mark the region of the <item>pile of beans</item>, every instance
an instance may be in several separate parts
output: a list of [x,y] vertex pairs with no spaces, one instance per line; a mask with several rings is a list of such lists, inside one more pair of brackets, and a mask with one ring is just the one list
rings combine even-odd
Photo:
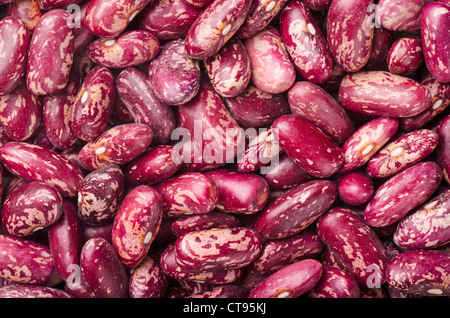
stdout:
[[0,297],[149,298],[378,298],[441,297],[450,296],[450,114],[446,108],[450,103],[450,1],[405,0],[0,0],[0,156],[1,162]]

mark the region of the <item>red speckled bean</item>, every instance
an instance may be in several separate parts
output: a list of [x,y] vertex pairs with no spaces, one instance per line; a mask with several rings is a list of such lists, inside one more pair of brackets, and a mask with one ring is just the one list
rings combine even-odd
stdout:
[[83,244],[80,220],[79,220],[76,207],[71,201],[65,200],[62,203],[62,214],[58,221],[48,228],[49,245],[52,255],[56,270],[61,277],[65,280],[69,279],[74,265],[79,266],[80,260],[80,255]]
[[331,4],[332,0],[304,0],[304,3],[309,7],[314,10],[324,10],[328,9]]
[[40,7],[44,10],[49,10],[57,8],[64,8],[72,4],[76,4],[82,1],[83,0],[38,0],[39,4]]
[[9,256],[0,258],[0,276],[18,283],[37,285],[45,284],[48,281],[54,270],[53,260],[50,249],[45,245],[30,240],[26,240],[2,234],[0,234],[0,249],[3,255],[7,255]]
[[209,4],[212,0],[182,0],[185,2],[196,7],[200,8],[204,7]]
[[353,205],[360,205],[368,202],[371,198],[374,192],[374,186],[372,181],[370,177],[366,174],[358,171],[354,171],[347,174],[341,177],[338,182],[338,192],[339,196],[346,204]]
[[204,61],[205,68],[211,84],[217,93],[223,97],[235,97],[245,90],[250,81],[252,73],[252,68],[251,59],[252,55],[240,40],[235,38],[229,41],[215,54]]
[[342,146],[342,151],[344,155],[345,161],[339,172],[342,174],[352,171],[362,166],[373,157],[378,150],[379,150],[394,136],[398,129],[399,125],[398,118],[379,117],[371,120],[355,131],[345,142]]
[[389,258],[388,254],[384,246],[373,230],[371,229],[357,213],[349,209],[339,207],[335,207],[322,216],[316,223],[319,236],[330,251],[338,258],[340,263],[353,274],[361,286],[366,286],[372,288],[368,285],[374,284],[372,287],[383,284],[385,280],[384,272],[388,264]]
[[72,295],[60,289],[55,288],[46,286],[24,285],[12,285],[0,287],[0,298],[21,298],[19,299],[28,298],[72,298]]
[[2,55],[0,59],[0,95],[11,93],[19,84],[25,73],[26,68],[28,52],[31,36],[25,24],[18,18],[8,17],[0,20],[0,47],[2,51]]
[[237,285],[230,284],[228,285],[218,286],[213,288],[212,290],[188,296],[187,298],[225,298],[229,299],[238,298],[246,298],[247,294],[245,290],[241,287]]
[[133,30],[120,35],[114,39],[98,39],[90,43],[86,48],[86,53],[90,59],[94,61],[95,63],[108,68],[124,68],[138,65],[149,61],[155,58],[159,52],[160,46],[158,39],[151,32],[143,30]]
[[150,254],[145,256],[141,263],[133,270],[129,280],[129,292],[131,298],[163,298],[168,287],[168,283],[169,281],[167,275],[163,271],[159,263],[159,258],[155,254]]
[[127,181],[136,184],[146,184],[151,185],[168,179],[174,175],[180,168],[182,164],[181,162],[174,162],[172,156],[173,146],[169,145],[160,145],[146,151],[138,157],[127,164],[123,171]]
[[31,93],[38,95],[45,95],[55,93],[64,89],[67,84],[73,60],[74,48],[74,36],[73,29],[69,27],[67,22],[71,15],[66,11],[62,9],[55,9],[45,13],[41,18],[34,30],[29,48],[26,80],[27,86]]
[[133,19],[151,0],[126,0],[114,1],[112,2],[108,0],[94,0],[89,2],[89,5],[87,9],[85,18],[86,22],[86,27],[96,36],[106,38],[114,38],[121,34]]
[[120,168],[116,164],[111,164],[91,172],[85,176],[80,186],[78,194],[78,217],[84,222],[91,225],[101,225],[106,224],[112,221],[120,204],[124,194],[124,177]]
[[190,28],[185,38],[185,48],[188,55],[193,58],[203,60],[217,53],[220,49],[237,31],[244,22],[250,10],[252,1],[247,0],[232,0],[228,1],[213,1],[202,11]]
[[400,172],[389,179],[379,187],[373,197],[366,206],[364,212],[364,219],[368,225],[376,227],[383,227],[394,223],[425,202],[434,192],[438,187],[443,177],[441,168],[433,162],[428,161],[416,164]]
[[293,84],[296,78],[296,72],[294,64],[291,61],[288,54],[282,44],[281,36],[278,30],[272,26],[268,26],[254,35],[246,39],[244,43],[250,59],[251,65],[251,78],[253,85],[265,92],[272,94],[278,94],[287,91]]
[[391,46],[393,39],[392,41],[393,36],[393,32],[382,27],[376,27],[374,30],[371,53],[368,61],[364,67],[365,70],[373,70],[386,69],[387,65],[386,61],[388,52],[386,48]]
[[257,213],[264,208],[269,199],[269,186],[263,177],[256,174],[234,171],[227,169],[214,169],[203,173],[212,180],[217,187],[219,194],[219,199],[215,208],[221,211],[234,213],[249,214]]
[[443,171],[444,177],[448,184],[450,181],[450,144],[449,140],[450,136],[450,115],[446,115],[439,123],[437,131],[439,138],[438,147],[437,145],[436,154],[437,162],[438,162]]
[[442,246],[450,241],[450,190],[448,189],[443,191],[438,195],[400,220],[393,235],[393,240],[401,249],[429,249]]
[[41,119],[41,101],[38,96],[32,95],[24,83],[19,83],[11,93],[0,96],[0,122],[6,135],[13,140],[20,141],[25,141],[35,134],[38,129]]
[[120,260],[113,246],[105,239],[98,237],[88,240],[84,245],[81,252],[80,261],[81,272],[86,281],[87,287],[90,294],[96,298],[128,298],[128,276],[124,266]]
[[133,68],[126,68],[116,77],[116,86],[118,95],[129,111],[135,122],[148,125],[152,130],[154,137],[153,144],[165,144],[169,141],[172,131],[175,127],[175,116],[172,109],[168,106],[159,101],[154,92],[147,76],[143,72]]
[[283,115],[290,113],[289,105],[286,94],[270,94],[259,89],[250,82],[249,85],[242,93],[235,97],[231,98],[225,98],[224,101],[228,109],[239,124],[245,127],[253,127],[257,128],[272,124],[274,120]]
[[308,7],[301,1],[295,0],[289,2],[282,10],[280,18],[280,31],[281,37],[292,60],[296,68],[303,78],[314,83],[323,83],[330,77],[333,67],[333,59],[325,38],[315,21]]
[[305,81],[298,81],[289,89],[288,96],[288,100],[292,113],[303,117],[309,120],[339,144],[341,144],[354,132],[354,128],[349,116],[337,100],[332,97],[329,93],[319,86],[313,83]]
[[339,90],[339,100],[344,108],[359,113],[375,116],[398,117],[408,117],[416,115],[420,113],[429,107],[431,99],[431,95],[427,88],[421,84],[409,78],[383,71],[363,71],[353,74],[349,74],[345,76],[341,83]]
[[275,120],[272,126],[275,136],[277,136],[282,149],[288,155],[303,169],[309,174],[318,178],[325,178],[331,176],[340,169],[344,162],[344,158],[343,153],[339,146],[329,137],[322,132],[317,126],[305,119],[296,115],[284,115]]
[[392,260],[386,270],[386,276],[389,286],[412,294],[424,296],[450,296],[450,254],[439,251],[418,250],[416,251],[407,251],[399,255]]
[[423,7],[427,4],[427,0],[411,0],[407,1],[399,0],[380,0],[378,4],[378,15],[379,23],[386,29],[394,31],[406,31],[413,32],[420,29],[420,18]]
[[282,268],[265,279],[254,288],[249,294],[248,298],[296,298],[306,293],[314,287],[319,281],[322,275],[323,267],[321,263],[313,259],[305,259]]
[[54,187],[61,192],[64,197],[72,197],[76,196],[79,187],[83,179],[83,174],[79,168],[74,163],[54,151],[38,145],[34,145],[30,143],[22,142],[10,142],[0,147],[0,156],[5,167],[12,173],[17,176],[22,177],[30,181],[37,181],[46,183]]
[[269,204],[258,216],[255,222],[255,227],[262,237],[266,238],[277,239],[284,238],[300,232],[306,228],[330,208],[337,196],[337,187],[332,181],[326,180],[314,180],[299,185],[291,189]]
[[332,267],[328,265],[324,265],[322,275],[319,281],[308,293],[308,297],[313,298],[360,298],[360,288],[356,279],[352,275],[345,271],[337,268]]
[[22,20],[30,31],[33,31],[38,22],[43,14],[42,10],[41,10],[39,5],[38,0],[21,0],[13,2],[8,5],[8,16],[18,18]]
[[163,215],[163,205],[162,196],[152,187],[146,185],[142,185],[134,188],[125,196],[120,206],[114,219],[114,225],[112,231],[112,239],[113,245],[117,252],[119,257],[124,265],[130,268],[136,267],[145,257],[159,229]]
[[202,173],[198,172],[188,172],[173,177],[160,183],[154,187],[162,195],[165,214],[168,216],[175,216],[188,213],[191,214],[202,214],[210,212],[215,208],[219,199],[219,190],[212,180]]
[[420,39],[411,37],[405,37],[400,39],[399,39],[393,43],[388,52],[387,59],[387,65],[390,72],[396,74],[408,75],[416,71],[421,65],[423,61],[422,47]]
[[439,138],[438,134],[431,130],[425,129],[413,131],[402,136],[391,142],[384,147],[367,162],[366,171],[371,177],[378,178],[382,178],[389,177],[404,169],[405,169],[419,162],[433,152],[436,148],[438,144]]
[[427,68],[430,72],[439,82],[450,83],[450,54],[448,48],[450,46],[450,42],[447,31],[450,27],[450,4],[442,3],[429,3],[422,10],[420,23],[421,27],[421,35],[424,57]]
[[271,274],[280,269],[288,265],[303,259],[312,258],[318,255],[323,250],[324,245],[317,234],[316,229],[311,227],[304,230],[299,233],[286,238],[274,240],[269,240],[263,243],[262,251],[256,260],[246,268],[248,272],[252,274],[264,275]]
[[2,213],[2,223],[5,227],[8,233],[14,236],[20,237],[24,237],[44,228],[46,228],[58,221],[62,214],[63,209],[62,202],[63,200],[61,194],[53,187],[44,183],[36,182],[32,182],[21,186],[10,193],[4,203]]
[[369,8],[374,4],[374,0],[338,0],[331,3],[327,16],[327,38],[330,50],[337,63],[347,72],[356,72],[362,69],[369,60],[373,41],[374,28],[371,24],[371,12]]
[[169,105],[176,105],[183,104],[189,101],[198,93],[200,84],[200,69],[199,62],[188,57],[184,51],[184,39],[177,39],[168,42],[163,45],[159,54],[149,65],[148,73],[151,86],[157,98],[162,102]]
[[113,75],[109,69],[101,66],[97,66],[88,73],[82,85],[74,102],[73,109],[72,128],[76,136],[83,141],[91,141],[100,135],[106,127],[111,116],[116,96],[116,89]]
[[153,134],[151,128],[145,124],[131,123],[115,126],[107,130],[94,140],[89,142],[83,146],[79,153],[78,159],[81,166],[87,170],[95,170],[110,164],[122,165],[134,159],[144,152],[151,143],[153,138]]
[[68,148],[74,145],[78,139],[72,128],[73,116],[73,107],[79,90],[82,84],[82,78],[76,71],[72,71],[68,83],[64,90],[58,93],[44,96],[42,102],[42,115],[46,134],[51,143],[57,148],[62,149]]
[[238,217],[232,214],[219,211],[211,211],[211,212],[204,214],[189,215],[187,216],[181,217],[173,221],[171,225],[171,228],[174,234],[178,237],[188,232],[193,231],[203,230],[217,228],[224,228],[237,227],[240,225],[240,221]]
[[231,228],[204,230],[189,232],[177,238],[174,244],[175,248],[176,261],[183,269],[194,272],[209,271],[214,271],[226,269],[233,269],[245,267],[254,261],[260,253],[262,246],[261,239],[256,231],[248,228],[240,227]]
[[139,24],[140,28],[151,32],[157,36],[161,40],[172,40],[185,37],[190,27],[201,12],[201,8],[194,6],[183,0],[153,0],[145,7],[140,15]]

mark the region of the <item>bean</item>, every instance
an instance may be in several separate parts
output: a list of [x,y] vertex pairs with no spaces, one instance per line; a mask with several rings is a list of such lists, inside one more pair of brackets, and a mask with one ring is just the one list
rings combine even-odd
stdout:
[[445,180],[450,184],[450,150],[448,144],[448,139],[450,135],[450,126],[449,124],[450,120],[450,116],[447,115],[440,121],[437,132],[438,134],[439,140],[436,153],[438,163],[442,169]]
[[389,50],[387,57],[387,62],[388,68],[391,73],[407,75],[412,73],[418,69],[421,65],[423,61],[422,47],[420,39],[410,37],[406,37],[398,40],[393,43]]
[[38,0],[23,0],[11,2],[8,6],[8,16],[18,18],[24,22],[27,28],[31,31],[33,31],[41,17],[42,17],[43,13],[39,5]]
[[422,10],[427,1],[423,0],[401,1],[403,0],[381,0],[378,4],[379,23],[385,28],[394,31],[409,31],[411,32],[419,30],[420,26],[420,18]]
[[214,210],[210,212],[205,214],[197,214],[184,216],[179,218],[175,220],[171,223],[171,228],[174,234],[179,237],[185,233],[192,231],[204,230],[206,229],[223,228],[238,227],[241,222],[237,216],[233,214]]
[[360,288],[357,281],[352,275],[345,271],[340,269],[334,268],[328,265],[324,265],[322,275],[318,283],[308,292],[308,296],[312,298],[360,298]]
[[7,286],[0,287],[0,298],[72,298],[72,296],[66,292],[56,288],[52,287],[45,286],[23,285],[11,285]]
[[354,171],[344,175],[339,179],[338,184],[338,192],[339,196],[346,204],[353,205],[362,205],[370,200],[374,192],[374,186],[372,181],[370,177],[366,174],[358,171]]
[[161,298],[164,296],[168,286],[169,280],[159,264],[159,259],[157,255],[149,254],[142,261],[133,271],[129,280],[129,292],[131,298]]

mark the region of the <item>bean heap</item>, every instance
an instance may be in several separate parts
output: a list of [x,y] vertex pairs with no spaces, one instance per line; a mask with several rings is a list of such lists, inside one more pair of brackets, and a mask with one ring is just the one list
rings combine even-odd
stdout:
[[1,0],[0,2],[0,158],[1,162],[0,297],[119,298],[409,298],[450,296],[450,115],[447,108],[450,103],[450,0]]

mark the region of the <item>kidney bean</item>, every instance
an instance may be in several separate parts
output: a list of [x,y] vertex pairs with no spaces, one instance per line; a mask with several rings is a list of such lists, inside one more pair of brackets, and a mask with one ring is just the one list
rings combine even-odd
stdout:
[[316,84],[306,81],[298,81],[288,90],[288,100],[290,107],[292,113],[296,115],[301,116],[309,120],[339,144],[342,144],[354,131],[354,127],[348,115],[339,102],[335,99],[325,90]]
[[450,4],[442,3],[429,3],[423,7],[420,20],[421,29],[421,36],[424,58],[428,70],[439,82],[450,83],[450,55],[447,49],[449,45],[449,39],[445,31],[449,28],[450,22]]
[[294,263],[303,259],[314,258],[322,252],[324,245],[320,239],[314,227],[310,227],[297,234],[282,239],[268,240],[263,243],[262,251],[256,260],[247,267],[247,272],[254,274],[263,275],[271,274],[288,265]]
[[450,149],[448,140],[450,136],[450,116],[446,115],[440,122],[438,126],[437,132],[439,140],[436,150],[436,157],[437,161],[442,169],[445,180],[450,184]]
[[296,70],[294,65],[291,61],[289,55],[283,47],[281,36],[278,30],[271,26],[267,26],[256,34],[246,39],[244,43],[251,63],[251,78],[253,85],[265,92],[272,94],[279,94],[288,90],[294,83],[296,79]]
[[406,37],[399,39],[393,43],[388,52],[387,59],[387,65],[390,72],[396,74],[408,75],[416,71],[421,65],[423,61],[423,53],[421,41],[417,38],[411,37]]
[[425,296],[447,296],[450,294],[449,285],[450,255],[441,251],[425,250],[417,250],[415,251],[407,251],[394,258],[389,264],[386,270],[386,276],[389,286],[410,293]]
[[252,52],[248,52],[248,48],[238,39],[231,39],[215,54],[204,61],[204,65],[211,84],[217,93],[223,97],[234,97],[243,92],[249,83],[254,69],[254,64],[251,64]]
[[116,91],[114,83],[114,78],[111,72],[108,68],[101,66],[97,66],[88,73],[82,85],[74,102],[73,109],[72,128],[76,136],[81,140],[86,141],[90,141],[96,138],[104,131],[111,116],[116,95]]
[[76,54],[81,52],[85,52],[85,47],[93,40],[94,36],[89,30],[86,26],[85,17],[87,9],[89,5],[90,1],[81,1],[79,4],[67,6],[67,10],[71,13],[71,19],[67,22],[70,26],[74,27],[74,53]]
[[91,238],[84,245],[81,252],[80,261],[81,273],[85,278],[89,292],[96,298],[128,298],[128,276],[123,265],[120,260],[113,246],[106,240],[102,238]]
[[54,270],[53,260],[50,249],[44,244],[25,239],[2,234],[0,234],[0,249],[4,255],[8,255],[9,256],[0,258],[0,277],[2,277],[21,284],[42,285],[48,281]]
[[328,9],[331,4],[332,0],[304,0],[304,2],[307,6],[313,10],[324,10]]
[[49,10],[59,8],[64,8],[72,4],[76,4],[82,1],[80,0],[39,0],[39,6],[44,10]]
[[369,8],[375,3],[371,0],[358,1],[356,0],[340,0],[332,2],[329,8],[327,16],[327,38],[329,47],[333,57],[340,66],[347,72],[356,72],[362,69],[367,62],[370,56],[373,38],[374,29],[371,23],[371,16]]
[[425,76],[421,83],[423,85],[428,89],[431,95],[431,100],[430,104],[431,106],[417,115],[410,117],[404,118],[400,118],[400,123],[401,127],[405,130],[410,131],[417,129],[422,128],[434,118],[445,110],[450,104],[450,84],[442,83],[438,81],[430,74]]
[[242,275],[243,271],[241,268],[233,269],[225,269],[195,273],[185,270],[177,263],[174,244],[171,244],[164,249],[160,258],[160,266],[166,275],[173,279],[185,281],[192,281],[215,285],[228,284],[237,282]]
[[201,12],[202,9],[191,4],[187,1],[181,0],[156,0],[150,2],[142,11],[139,16],[139,25],[141,29],[149,31],[156,35],[159,40],[173,40],[185,37],[190,27]]
[[2,55],[0,59],[0,95],[11,93],[20,83],[26,71],[26,66],[29,46],[31,38],[30,33],[25,24],[21,19],[13,17],[8,17],[0,20],[0,46],[2,49]]
[[358,281],[360,285],[368,288],[379,287],[385,282],[384,272],[389,262],[389,257],[385,247],[375,233],[364,221],[357,213],[350,209],[339,207],[334,207],[321,217],[316,223],[319,236],[327,247],[337,258],[339,263],[353,274]]
[[324,178],[329,177],[339,170],[344,162],[344,157],[341,148],[329,137],[322,132],[317,126],[300,116],[288,114],[280,117],[274,121],[272,128],[276,137],[279,141],[282,150],[293,159],[296,164],[297,164],[309,174],[318,178]]
[[125,185],[123,173],[118,165],[110,164],[91,172],[85,176],[80,186],[78,194],[78,217],[83,221],[92,225],[101,225],[109,223],[114,219],[117,210],[123,198]]
[[37,231],[50,226],[59,220],[62,214],[62,198],[59,192],[53,187],[44,183],[36,182],[32,182],[21,186],[10,193],[4,202],[2,213],[2,222],[9,234],[19,237],[23,237],[28,236]]
[[229,212],[233,213],[250,214],[256,213],[263,209],[268,201],[270,188],[263,177],[256,174],[234,171],[227,169],[213,169],[215,170],[205,171],[204,174],[212,180],[217,187],[219,194],[219,198],[215,208],[221,211]]
[[145,124],[131,123],[115,126],[107,130],[95,139],[85,144],[79,153],[78,157],[80,164],[84,169],[92,171],[103,167],[109,164],[121,165],[127,163],[136,158],[145,151],[152,141],[153,135],[151,128]]
[[11,17],[18,18],[27,26],[28,30],[33,31],[43,14],[39,4],[38,0],[20,0],[12,2],[8,5],[8,16]]
[[175,216],[185,214],[202,214],[210,212],[216,207],[219,199],[219,191],[217,186],[212,180],[202,173],[198,172],[187,172],[173,177],[160,183],[155,186],[156,190],[160,193],[163,199],[163,203],[164,211],[166,216]]
[[290,113],[289,105],[286,94],[271,94],[261,90],[255,86],[250,82],[246,89],[240,94],[234,97],[224,98],[224,102],[232,115],[241,126],[246,127],[253,127],[257,128],[272,124],[274,120],[283,115]]
[[306,295],[310,298],[360,298],[360,289],[359,285],[357,281],[352,275],[345,271],[337,268],[332,267],[328,265],[324,265],[322,275],[319,281]]
[[24,83],[19,83],[11,93],[0,95],[0,122],[6,135],[13,140],[18,141],[25,141],[34,135],[38,129],[41,119],[41,101],[38,96],[31,94]]
[[310,175],[291,159],[291,158],[284,153],[280,155],[278,163],[273,165],[268,166],[263,176],[272,191],[283,190],[287,190],[299,185],[307,181],[311,181],[313,177]]
[[191,58],[203,60],[217,53],[220,49],[237,31],[244,22],[250,10],[252,1],[246,0],[233,0],[228,2],[213,1],[203,10],[191,26],[188,31],[185,38],[185,46],[186,52]]
[[202,230],[218,228],[223,228],[238,227],[241,223],[237,215],[214,210],[210,212],[205,214],[197,214],[185,216],[179,218],[175,220],[171,223],[171,229],[176,236],[178,237],[188,232]]
[[108,223],[103,225],[90,225],[84,222],[81,222],[81,225],[83,241],[85,244],[89,239],[98,237],[102,238],[106,240],[111,244],[112,244],[112,232],[113,222]]
[[138,65],[149,61],[155,58],[159,52],[160,46],[157,37],[150,32],[145,30],[133,30],[124,33],[114,39],[98,39],[90,43],[86,48],[86,53],[95,63],[108,68],[124,68]]
[[262,242],[257,232],[251,229],[242,227],[231,228],[204,230],[189,232],[177,238],[174,244],[176,261],[185,270],[195,272],[214,271],[228,269],[233,269],[245,267],[254,261],[260,253],[262,246]]
[[153,145],[166,144],[170,139],[172,131],[175,127],[175,116],[172,109],[158,100],[150,84],[148,77],[140,70],[133,68],[125,68],[116,78],[116,87],[118,95],[129,111],[135,122],[148,125],[152,131],[154,136]]
[[129,292],[131,298],[163,298],[168,287],[169,280],[166,274],[162,270],[157,255],[151,254],[145,256],[141,263],[133,270],[129,280]]
[[393,41],[393,34],[394,32],[380,26],[381,27],[375,27],[373,36],[371,53],[369,59],[363,68],[366,70],[372,70],[387,69],[387,58],[388,50],[385,49],[391,46]]
[[337,186],[338,184],[338,192],[339,196],[346,204],[353,205],[360,205],[368,202],[371,198],[374,192],[374,186],[372,181],[370,177],[366,174],[358,171],[354,171],[340,177]]
[[79,268],[80,260],[80,255],[83,244],[80,220],[79,220],[76,207],[70,200],[63,200],[62,205],[62,214],[58,221],[48,228],[48,235],[49,245],[56,271],[57,271],[61,278],[67,281],[70,277],[74,268]]
[[352,171],[362,166],[373,157],[375,153],[379,150],[394,136],[398,129],[399,125],[398,118],[379,117],[371,120],[355,131],[345,142],[341,147],[344,157],[344,163],[339,171],[342,174]]
[[183,104],[191,100],[198,93],[200,85],[200,67],[197,61],[192,59],[186,55],[184,48],[184,39],[177,39],[168,42],[163,45],[159,54],[155,59],[150,62],[148,70],[150,84],[157,98],[163,103],[170,105],[176,105]]
[[319,281],[322,275],[323,267],[321,263],[313,259],[305,259],[282,268],[265,279],[252,290],[248,296],[248,298],[296,298],[306,293],[314,287]]
[[104,38],[114,38],[120,35],[134,18],[151,0],[124,0],[111,2],[107,0],[95,0],[90,2],[86,12],[85,21],[86,19],[86,27],[96,36]]
[[385,28],[394,31],[406,31],[413,32],[419,30],[420,26],[420,18],[423,7],[427,4],[427,0],[414,0],[410,1],[394,0],[380,0],[378,4],[378,22]]
[[230,299],[237,298],[246,298],[247,294],[243,288],[239,286],[231,284],[230,285],[226,285],[214,287],[212,290],[199,293],[188,296],[187,298],[226,298]]
[[326,180],[313,180],[299,185],[287,191],[274,201],[269,204],[258,216],[255,222],[255,227],[261,236],[265,238],[276,239],[284,238],[300,232],[310,225],[331,207],[337,196],[337,187],[332,181]]
[[288,2],[281,12],[280,19],[280,31],[281,37],[292,60],[297,70],[305,79],[314,83],[323,83],[330,77],[333,66],[333,58],[326,41],[325,37],[316,23],[308,7],[301,1],[296,0]]
[[70,17],[68,12],[62,9],[55,9],[45,13],[39,21],[34,30],[29,47],[27,64],[26,83],[29,90],[35,95],[45,95],[59,92],[65,88],[67,84],[73,60],[74,50],[74,38],[73,29],[68,26],[67,21]]
[[170,145],[160,145],[146,151],[142,154],[127,164],[124,168],[125,180],[134,184],[146,184],[151,185],[168,179],[174,175],[181,168],[182,162],[175,162],[172,158],[172,152],[174,147]]
[[22,177],[30,181],[44,182],[56,188],[65,197],[72,197],[76,196],[78,188],[83,179],[83,173],[78,167],[69,160],[54,151],[41,146],[25,142],[10,142],[3,145],[0,149],[0,157],[5,167],[12,173],[17,176]]
[[393,235],[393,240],[401,249],[429,249],[442,246],[450,241],[450,225],[449,218],[450,190],[448,189],[443,191],[433,198],[400,220]]
[[0,287],[0,298],[74,298],[70,294],[60,289],[52,287],[45,286],[27,285],[23,285],[19,284],[17,285],[12,285]]
[[389,225],[399,220],[408,213],[422,204],[429,198],[438,187],[443,177],[441,168],[433,162],[425,161],[412,166],[400,172],[389,179],[379,187],[371,200],[366,206],[364,212],[364,219],[368,225],[378,227]]
[[383,178],[392,176],[398,172],[411,166],[421,161],[433,152],[436,148],[438,144],[439,138],[438,134],[431,130],[425,129],[411,131],[389,143],[376,153],[367,163],[366,170],[368,175],[375,178]]
[[348,110],[372,116],[401,117],[408,117],[416,115],[428,108],[430,104],[431,95],[427,88],[420,83],[406,77],[383,71],[363,71],[352,74],[347,74],[342,81],[339,90],[339,100],[344,108]]

